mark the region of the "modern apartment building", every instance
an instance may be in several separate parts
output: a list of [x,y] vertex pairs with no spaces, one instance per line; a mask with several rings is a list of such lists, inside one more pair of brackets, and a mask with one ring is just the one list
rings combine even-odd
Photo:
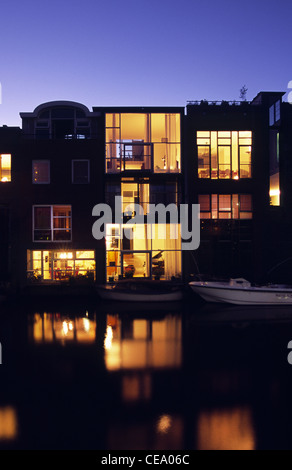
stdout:
[[[22,128],[0,127],[0,209],[1,231],[0,236],[1,282],[10,284],[15,291],[42,286],[93,286],[97,283],[115,282],[122,278],[138,278],[167,280],[180,279],[186,282],[196,275],[223,277],[242,276],[260,282],[279,263],[282,267],[291,250],[292,218],[290,213],[292,169],[290,155],[292,148],[292,107],[282,102],[283,92],[261,92],[250,102],[188,102],[185,107],[93,107],[92,111],[82,104],[68,101],[58,101],[41,104],[32,112],[21,113]],[[162,218],[149,210],[158,204],[178,209],[181,203],[200,204],[200,247],[195,250],[182,251],[181,218],[174,219],[168,210]],[[107,203],[111,215],[102,228],[104,237],[95,236],[94,228],[100,214],[96,208]]]

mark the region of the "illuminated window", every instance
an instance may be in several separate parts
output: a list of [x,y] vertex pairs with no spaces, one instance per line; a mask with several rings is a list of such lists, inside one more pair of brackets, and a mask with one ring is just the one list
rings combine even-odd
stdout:
[[198,174],[199,178],[224,179],[230,179],[251,178],[251,162],[252,140],[252,135],[251,131],[197,131]]
[[149,114],[145,113],[117,113],[106,115],[106,173],[115,173],[127,171],[148,171],[159,173],[180,172],[180,114],[160,113],[153,113]]
[[280,206],[280,136],[279,132],[274,130],[270,130],[270,180],[269,185],[270,205],[275,206]]
[[32,163],[32,179],[34,184],[49,184],[50,182],[50,161],[48,160],[34,160]]
[[0,154],[0,181],[3,182],[11,182],[11,154]]
[[53,206],[33,206],[33,241],[71,241],[71,206],[66,206],[57,205]]
[[230,194],[226,195],[216,194],[199,195],[200,213],[200,219],[252,219],[252,200],[251,195],[245,194]]
[[125,278],[153,278],[158,277],[162,280],[166,280],[175,277],[179,278],[181,275],[181,249],[180,224],[135,224],[131,225],[127,224],[108,224],[106,228],[107,279],[109,281],[117,280],[121,276]]
[[72,182],[75,184],[88,184],[89,182],[89,160],[72,160]]
[[27,250],[27,277],[31,282],[54,281],[68,281],[71,277],[91,280],[95,280],[95,252],[86,250],[85,251],[77,250],[64,251],[46,250]]

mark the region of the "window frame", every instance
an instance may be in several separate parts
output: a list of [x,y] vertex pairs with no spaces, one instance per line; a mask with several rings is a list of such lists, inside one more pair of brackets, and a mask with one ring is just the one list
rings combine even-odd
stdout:
[[[51,177],[50,160],[46,159],[39,159],[37,160],[32,160],[32,184],[50,184]],[[39,162],[44,163],[48,163],[48,181],[42,182],[44,181],[34,181],[34,163],[38,163]]]
[[[54,205],[46,204],[37,204],[32,206],[32,238],[33,242],[38,243],[68,243],[72,242],[72,205],[66,204],[52,204]],[[70,239],[58,240],[54,239],[54,231],[60,230],[65,232],[67,229],[54,228],[54,219],[58,218],[54,216],[54,207],[66,207],[70,208],[70,217],[69,215],[70,223]],[[39,208],[37,207],[42,208],[40,207],[46,208],[50,208],[50,228],[46,230],[49,230],[51,235],[50,240],[39,240],[35,239],[35,231],[40,229],[35,229],[35,208]]]

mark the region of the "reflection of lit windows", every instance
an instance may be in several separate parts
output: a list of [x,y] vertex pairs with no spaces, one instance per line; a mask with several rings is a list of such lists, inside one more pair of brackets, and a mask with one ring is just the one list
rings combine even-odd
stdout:
[[3,182],[10,182],[11,180],[11,155],[9,154],[0,154],[0,181]]
[[34,160],[32,163],[32,180],[34,184],[49,184],[50,182],[50,161],[48,160]]
[[250,408],[246,406],[227,409],[217,409],[200,412],[197,425],[197,450],[254,450],[256,447],[256,442],[254,428],[254,422],[252,412]]
[[66,206],[57,205],[53,206],[33,206],[33,241],[71,241],[71,206]]
[[18,426],[18,422],[16,413],[15,409],[9,406],[5,406],[7,407],[1,407],[0,410],[0,440],[8,440],[15,439],[17,436],[18,432],[17,428]]
[[56,341],[59,342],[70,342],[74,341],[80,343],[92,343],[95,341],[96,333],[96,324],[95,320],[83,316],[81,317],[77,317],[73,320],[59,314],[43,313],[44,314],[35,313],[33,317],[32,328],[32,337],[35,342],[40,343],[48,343]]
[[197,131],[198,172],[199,178],[224,179],[238,179],[251,177],[251,162],[252,140],[252,131]]
[[208,194],[206,195],[199,195],[200,213],[200,219],[252,219],[252,200],[251,195],[245,194],[231,194],[225,195],[211,194],[213,195]]

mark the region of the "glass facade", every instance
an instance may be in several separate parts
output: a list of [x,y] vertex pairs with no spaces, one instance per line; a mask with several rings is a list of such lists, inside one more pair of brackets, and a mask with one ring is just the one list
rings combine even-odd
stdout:
[[250,194],[206,194],[204,195],[199,195],[200,213],[200,219],[252,219],[252,198]]
[[234,179],[251,178],[251,164],[252,142],[252,131],[197,131],[198,174],[199,178],[224,179]]
[[127,224],[108,224],[106,228],[106,272],[107,281],[115,281],[121,278],[158,278],[162,280],[168,280],[173,277],[177,278],[181,278],[181,249],[180,224],[135,224],[131,225]]
[[180,145],[181,141],[180,120],[180,114],[156,113],[112,113],[106,115],[106,173],[118,173],[126,171],[135,171],[140,170],[158,173],[180,173],[181,163]]

